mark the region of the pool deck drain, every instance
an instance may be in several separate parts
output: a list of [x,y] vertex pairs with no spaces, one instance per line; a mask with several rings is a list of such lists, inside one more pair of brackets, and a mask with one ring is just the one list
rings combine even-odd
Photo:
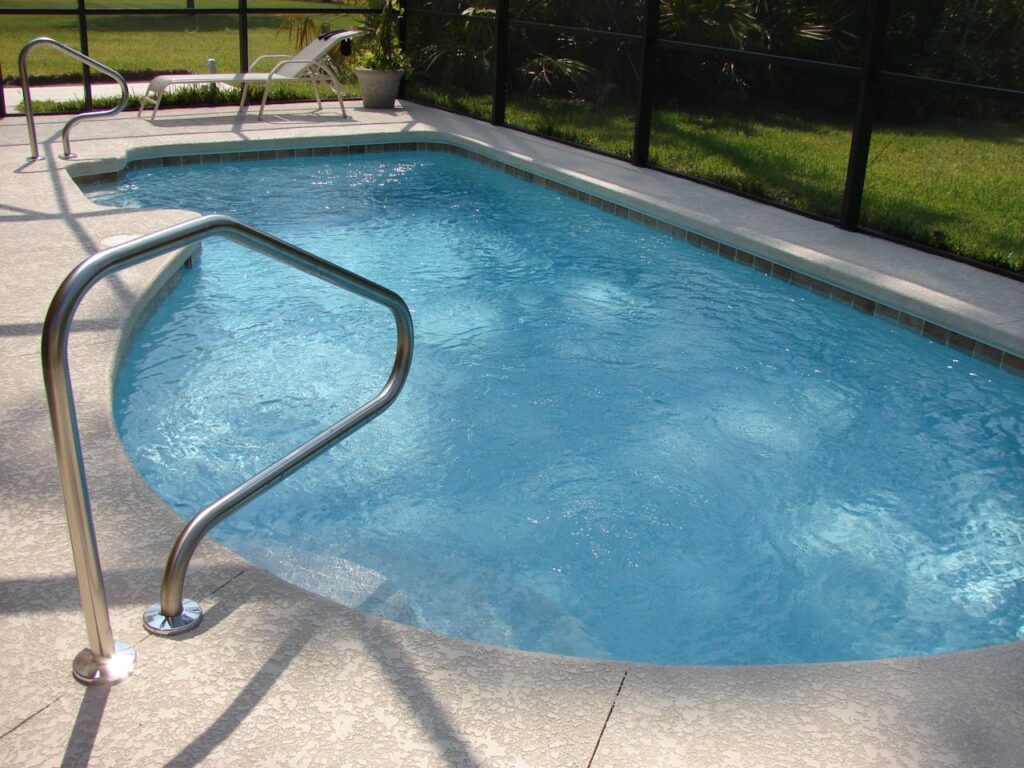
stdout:
[[[101,555],[116,637],[137,645],[137,674],[114,688],[83,689],[70,677],[71,660],[86,642],[41,382],[38,333],[59,280],[81,259],[124,236],[144,233],[193,217],[188,212],[103,210],[84,198],[58,158],[61,119],[41,118],[38,126],[47,160],[29,164],[24,120],[0,119],[0,236],[3,264],[0,304],[0,425],[0,508],[6,530],[0,556],[0,630],[9,664],[0,686],[0,765],[575,766],[731,765],[736,766],[1017,766],[1024,751],[1024,643],[972,652],[874,662],[758,667],[674,667],[582,660],[482,647],[376,619],[301,591],[208,541],[201,546],[186,587],[207,612],[200,630],[179,640],[151,638],[141,628],[141,613],[157,596],[163,563],[182,521],[147,488],[123,453],[110,413],[111,375],[122,335],[176,264],[173,257],[119,274],[97,286],[80,308],[71,346],[72,372]],[[1024,285],[654,172],[427,108],[379,112],[352,107],[352,121],[293,105],[275,108],[263,124],[227,108],[163,112],[155,125],[128,115],[78,126],[73,139],[75,174],[115,173],[124,162],[164,156],[407,142],[447,142],[681,227],[1017,356],[1024,354]]]

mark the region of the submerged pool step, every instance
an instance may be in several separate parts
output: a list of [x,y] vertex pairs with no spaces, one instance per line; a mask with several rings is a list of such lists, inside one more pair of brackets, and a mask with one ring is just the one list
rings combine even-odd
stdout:
[[244,554],[259,565],[275,573],[290,583],[341,604],[399,622],[415,624],[416,618],[413,609],[394,583],[377,571],[329,554],[308,551],[274,541],[273,546],[257,547],[247,546]]
[[[462,579],[445,578],[447,589],[429,589],[429,581],[438,575],[432,562],[404,562],[406,574],[418,574],[421,581],[418,594],[409,595],[393,580],[378,571],[327,553],[310,551],[276,541],[259,547],[249,540],[226,542],[253,562],[295,585],[345,606],[408,625],[460,637],[462,624],[447,619],[449,612],[474,617],[472,639],[504,647],[522,647],[523,641],[507,614],[509,609],[490,604],[485,595],[493,588],[467,565]],[[531,626],[518,628],[539,639],[542,649],[558,648],[560,653],[593,658],[611,657],[609,651],[593,638],[582,621],[568,613],[548,597],[523,585],[511,599],[514,614],[532,613],[537,615]],[[432,595],[444,605],[435,604]]]

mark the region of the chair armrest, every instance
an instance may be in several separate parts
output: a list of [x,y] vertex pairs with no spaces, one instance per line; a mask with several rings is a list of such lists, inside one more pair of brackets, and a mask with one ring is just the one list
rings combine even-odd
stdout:
[[278,63],[270,70],[269,74],[272,75],[276,73],[278,69],[288,64],[315,64],[319,62],[320,58],[310,59],[300,59],[288,57],[284,57],[287,59]]
[[265,54],[260,56],[253,60],[249,66],[250,70],[254,68],[258,63],[265,59],[286,59],[290,58],[290,54]]

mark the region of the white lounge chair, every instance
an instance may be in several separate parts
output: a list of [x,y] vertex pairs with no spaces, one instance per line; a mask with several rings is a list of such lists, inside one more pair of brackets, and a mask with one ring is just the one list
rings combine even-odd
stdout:
[[359,34],[359,30],[346,30],[323,35],[294,54],[268,54],[260,56],[251,63],[250,70],[265,59],[283,59],[268,72],[224,73],[161,75],[151,80],[141,100],[138,116],[141,117],[148,106],[153,106],[151,121],[154,121],[165,91],[171,85],[191,85],[228,83],[242,86],[240,109],[246,105],[249,86],[255,84],[265,86],[258,117],[261,121],[272,81],[305,81],[313,84],[318,107],[322,109],[319,88],[321,84],[328,86],[337,96],[343,117],[347,117],[339,74],[328,56],[335,47]]

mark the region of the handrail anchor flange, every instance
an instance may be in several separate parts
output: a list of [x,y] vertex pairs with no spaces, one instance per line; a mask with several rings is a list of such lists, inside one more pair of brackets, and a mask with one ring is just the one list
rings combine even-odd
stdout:
[[102,684],[112,685],[121,682],[132,674],[137,655],[135,649],[130,644],[114,640],[114,653],[109,657],[104,658],[96,654],[89,648],[84,649],[74,658],[72,672],[76,680],[87,685]]
[[163,636],[172,636],[187,632],[193,629],[202,621],[203,613],[201,606],[194,600],[183,598],[182,603],[182,610],[178,615],[171,617],[165,616],[160,601],[149,606],[144,613],[143,621],[145,629],[152,634]]

